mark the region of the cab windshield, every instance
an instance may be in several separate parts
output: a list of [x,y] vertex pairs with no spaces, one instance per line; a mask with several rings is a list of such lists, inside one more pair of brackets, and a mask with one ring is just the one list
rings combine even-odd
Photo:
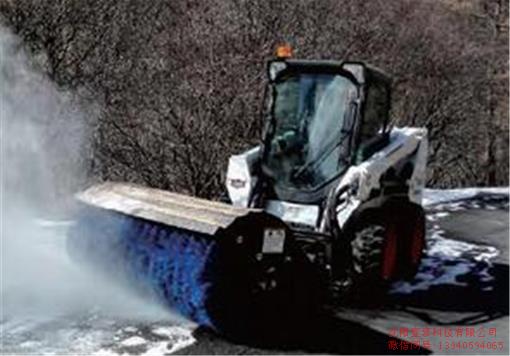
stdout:
[[357,86],[344,76],[336,75],[299,74],[281,79],[274,85],[272,130],[267,139],[267,143],[264,167],[266,172],[274,181],[276,186],[281,186],[299,189],[312,189],[326,183],[342,171],[345,166],[348,155],[348,147],[354,112],[354,102],[357,97]]

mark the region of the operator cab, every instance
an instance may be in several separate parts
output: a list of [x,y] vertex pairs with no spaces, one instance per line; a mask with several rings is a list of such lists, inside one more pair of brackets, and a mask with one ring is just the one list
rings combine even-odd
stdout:
[[326,197],[329,191],[339,180],[348,167],[361,162],[386,145],[389,139],[390,81],[386,75],[376,69],[359,62],[313,61],[279,58],[268,62],[269,88],[267,98],[267,118],[263,141],[261,166],[266,185],[267,198],[291,203],[319,205]]

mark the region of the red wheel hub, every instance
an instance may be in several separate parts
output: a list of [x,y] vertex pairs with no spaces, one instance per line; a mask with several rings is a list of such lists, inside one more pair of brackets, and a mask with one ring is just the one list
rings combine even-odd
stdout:
[[420,211],[414,211],[403,215],[399,214],[399,216],[405,216],[398,221],[389,218],[387,223],[385,240],[382,257],[381,277],[386,280],[394,280],[398,278],[410,276],[414,275],[419,265],[425,245],[425,219],[424,214]]
[[395,224],[390,224],[387,228],[387,232],[385,238],[383,253],[382,269],[381,273],[383,279],[388,280],[392,279],[395,273],[396,268],[397,252],[397,230]]

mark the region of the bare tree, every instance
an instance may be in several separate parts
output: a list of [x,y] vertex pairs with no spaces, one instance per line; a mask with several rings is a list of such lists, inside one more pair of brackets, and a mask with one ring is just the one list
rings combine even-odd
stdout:
[[395,125],[423,125],[429,129],[431,142],[429,184],[442,187],[508,184],[508,4],[501,0],[443,1],[377,0],[367,2],[352,0],[249,1],[245,0],[179,1],[93,0],[85,2],[74,0],[0,0],[0,11],[4,21],[27,42],[51,78],[63,87],[78,91],[85,101],[99,102],[101,109],[100,119],[91,123],[94,149],[89,161],[91,180],[125,180],[206,197],[216,197],[221,193],[228,156],[258,143],[262,122],[262,108],[265,80],[265,63],[278,43],[288,42],[295,46],[297,57],[365,60],[385,70],[394,78],[393,117]]

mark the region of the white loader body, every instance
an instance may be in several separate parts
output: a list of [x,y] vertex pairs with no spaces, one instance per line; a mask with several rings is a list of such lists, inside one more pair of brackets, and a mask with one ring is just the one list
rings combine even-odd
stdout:
[[[336,207],[337,219],[340,228],[346,223],[351,215],[361,204],[369,199],[372,191],[381,188],[380,184],[381,176],[391,168],[400,169],[405,165],[411,163],[413,171],[407,183],[409,188],[407,194],[410,201],[420,205],[426,178],[427,151],[428,143],[426,129],[405,127],[392,129],[389,144],[366,160],[357,165],[350,166],[340,179],[336,189],[337,193],[344,190],[342,194],[344,204]],[[229,161],[226,181],[228,193],[233,205],[247,208],[258,178],[255,174],[254,166],[260,156],[260,147],[258,146],[241,154],[232,156]],[[264,210],[280,218],[286,222],[310,226],[323,231],[324,218],[319,221],[320,207],[316,205],[304,204],[274,200],[269,200],[265,202]]]

